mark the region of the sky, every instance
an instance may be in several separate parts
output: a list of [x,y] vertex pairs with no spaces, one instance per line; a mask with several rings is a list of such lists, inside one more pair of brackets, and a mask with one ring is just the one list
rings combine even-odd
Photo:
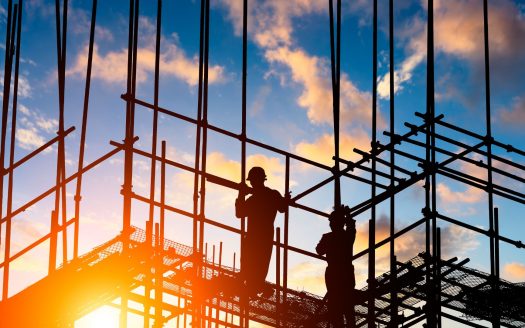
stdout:
[[[332,167],[333,130],[328,3],[323,0],[250,0],[248,19],[247,137]],[[478,0],[434,1],[436,113],[445,115],[445,121],[485,135],[485,94],[482,1]],[[42,0],[24,0],[15,160],[24,156],[56,135],[58,124],[58,92],[54,2]],[[128,17],[129,1],[99,1],[94,52],[85,164],[112,150],[109,141],[123,142],[126,104],[120,97],[126,89]],[[489,37],[491,88],[491,117],[493,136],[497,140],[524,150],[525,98],[525,46],[522,40],[525,30],[525,1],[489,0]],[[341,157],[358,161],[353,149],[370,150],[372,109],[372,0],[357,0],[342,6],[341,101]],[[195,119],[197,113],[200,2],[195,0],[163,1],[161,41],[159,105]],[[241,129],[242,63],[242,1],[232,0],[212,0],[210,18],[209,123],[238,134]],[[394,75],[395,133],[407,133],[404,123],[422,124],[414,113],[426,111],[426,1],[396,0],[394,6]],[[81,254],[117,235],[122,227],[123,154],[119,153],[85,175],[82,188],[80,250]],[[66,140],[66,171],[68,175],[77,169],[91,7],[91,0],[69,1],[65,103],[65,127],[77,127]],[[488,230],[487,193],[440,176],[436,182],[439,213]],[[153,103],[153,90],[157,1],[142,1],[140,9],[137,70],[137,98]],[[17,208],[54,185],[57,149],[53,146],[16,170],[13,208]],[[486,237],[439,220],[442,231],[443,257],[471,258],[468,265],[489,273],[489,241]],[[378,139],[385,144],[389,140],[382,132],[390,128],[389,101],[388,6],[380,3],[378,42]],[[196,127],[160,113],[158,139],[167,141],[167,158],[193,167]],[[240,181],[241,144],[235,139],[209,131],[207,163],[209,172],[234,181]],[[51,196],[14,218],[12,255],[49,232],[50,213],[55,199]],[[11,263],[10,296],[47,275],[48,242]],[[326,220],[296,208],[290,208],[290,244],[313,252],[321,234],[330,231]],[[290,253],[289,287],[324,295],[324,262]],[[241,227],[234,215],[236,192],[208,183],[205,214],[210,218],[237,228]],[[247,166],[264,166],[268,176],[267,185],[284,193],[285,157],[248,144]],[[396,195],[396,230],[420,220],[425,198],[421,182]],[[167,168],[166,203],[192,212],[193,175],[175,168]],[[495,196],[494,203],[499,209],[501,235],[517,240],[524,239],[523,205]],[[290,187],[293,197],[330,175],[327,171],[292,159],[290,163]],[[501,244],[501,274],[512,282],[525,281],[525,252],[507,244]],[[424,229],[420,226],[395,242],[398,260],[407,260],[424,250]],[[224,263],[232,265],[233,254],[239,252],[238,236],[207,225],[205,238],[210,247],[224,241]],[[138,149],[151,150],[152,112],[137,105],[135,128]],[[166,227],[166,237],[191,246],[191,220],[169,212]],[[135,155],[133,184],[134,192],[149,198],[150,160]],[[352,207],[370,196],[370,186],[345,178],[342,183],[342,202]],[[327,186],[303,198],[300,203],[328,213],[333,205],[333,186]],[[378,205],[376,241],[388,237],[390,226],[388,201]],[[358,231],[354,252],[367,248],[369,211],[356,218]],[[132,223],[143,228],[148,215],[147,206],[134,201]],[[455,162],[451,167],[485,180],[486,170],[464,162]],[[389,270],[389,246],[377,250],[377,275]],[[495,173],[494,182],[523,194],[524,184]],[[357,287],[364,286],[368,264],[365,256],[356,262]],[[474,139],[438,126],[436,132],[466,144],[475,144]],[[6,12],[7,1],[0,2],[0,45],[5,44]],[[495,148],[496,155],[523,165],[523,157]],[[67,185],[68,217],[73,217],[74,182]],[[396,162],[410,171],[418,170],[414,163],[397,156]],[[500,169],[523,177],[523,172],[507,164],[495,164]],[[404,144],[399,148],[422,157],[425,151]],[[461,148],[438,141],[439,146],[456,153]],[[278,214],[275,225],[283,228],[283,216]],[[275,279],[274,258],[268,279]],[[355,174],[369,179],[369,173],[355,170]],[[158,199],[160,184],[157,178],[155,191]],[[4,60],[5,48],[1,47],[0,60]],[[484,159],[474,154],[469,157],[477,161]]]

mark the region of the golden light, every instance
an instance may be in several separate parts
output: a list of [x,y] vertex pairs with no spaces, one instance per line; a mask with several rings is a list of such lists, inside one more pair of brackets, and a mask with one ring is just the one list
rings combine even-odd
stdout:
[[113,328],[119,326],[119,313],[118,309],[108,306],[102,306],[83,317],[75,322],[75,328]]

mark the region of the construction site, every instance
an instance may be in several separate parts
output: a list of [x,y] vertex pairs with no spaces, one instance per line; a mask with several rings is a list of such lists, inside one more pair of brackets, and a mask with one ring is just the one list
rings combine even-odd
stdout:
[[[237,0],[242,17],[238,38],[242,45],[239,60],[239,95],[235,130],[214,124],[209,93],[212,70],[210,40],[217,35],[210,31],[210,18],[217,19],[212,0],[196,1],[198,27],[198,78],[191,96],[197,106],[188,111],[159,100],[162,77],[162,28],[171,18],[166,5],[177,7],[177,1],[128,1],[127,5],[126,79],[119,91],[119,122],[108,122],[109,126],[125,127],[113,133],[121,137],[105,140],[109,150],[96,158],[87,160],[87,136],[102,129],[90,115],[96,104],[91,93],[92,63],[97,55],[97,10],[103,1],[89,0],[89,40],[84,54],[83,93],[68,94],[68,37],[77,22],[68,17],[68,0],[50,2],[57,43],[46,50],[55,59],[57,135],[23,155],[15,154],[17,123],[23,113],[17,103],[21,76],[20,64],[25,55],[20,45],[27,28],[24,0],[1,1],[7,17],[0,22],[5,31],[0,157],[3,167],[0,188],[2,298],[0,302],[0,327],[76,327],[78,321],[104,306],[118,313],[118,327],[331,327],[326,292],[304,289],[291,282],[299,272],[295,264],[316,261],[323,267],[327,257],[315,252],[318,226],[327,226],[331,210],[345,204],[367,244],[362,248],[354,247],[352,260],[367,271],[358,278],[353,296],[355,323],[346,322],[347,327],[525,327],[525,282],[512,282],[502,277],[502,248],[524,256],[523,229],[510,236],[500,231],[500,221],[520,220],[525,208],[525,143],[512,144],[492,133],[496,116],[491,110],[491,88],[489,34],[490,8],[486,0],[481,1],[483,33],[483,111],[476,115],[477,131],[435,109],[437,100],[433,0],[428,0],[424,72],[424,108],[409,113],[394,102],[395,78],[389,79],[389,96],[380,114],[378,89],[380,56],[387,58],[389,76],[395,76],[394,1],[370,1],[371,54],[369,75],[371,84],[370,129],[366,148],[353,148],[352,159],[341,152],[341,102],[345,61],[349,60],[340,50],[349,43],[342,31],[344,0],[321,1],[328,15],[322,22],[329,32],[330,100],[333,150],[330,165],[306,157],[293,150],[253,136],[249,128],[250,64],[250,8],[257,0]],[[247,232],[247,219],[220,218],[213,207],[220,195],[236,195],[245,189],[252,154],[265,154],[283,163],[282,182],[271,187],[288,196],[285,209],[276,220],[270,268],[266,283],[270,295],[246,295],[241,280],[241,243]],[[108,164],[117,165],[121,183],[114,196],[118,201],[117,233],[96,245],[83,246],[83,230],[88,223],[84,185],[98,183],[102,190],[106,181],[96,170],[105,170]],[[458,219],[438,205],[441,181],[476,190],[483,196],[483,222]],[[151,84],[141,81],[140,57],[141,6],[154,6],[151,24],[155,29]],[[52,176],[53,183],[20,205],[14,189],[23,190],[24,167],[45,157],[53,171],[31,168],[31,172]],[[482,241],[480,265],[471,265],[469,258],[455,253],[443,231],[453,226]],[[17,239],[16,221],[22,216],[30,223],[39,203],[50,209],[45,218],[38,218],[48,232],[22,246]],[[12,267],[27,255],[43,248],[46,274],[29,283],[16,282],[21,278]],[[236,154],[239,181],[214,169],[211,154],[221,140]],[[419,216],[400,223],[405,195],[418,190],[420,197],[409,205]],[[183,160],[169,151],[171,141],[165,134],[193,149],[191,160]],[[407,234],[421,242],[409,257],[399,248]],[[181,182],[169,182],[173,172],[183,172],[190,182],[191,189],[178,189]],[[296,173],[308,166],[316,170],[311,179],[298,181]],[[382,32],[390,42],[381,52],[377,44]],[[183,127],[160,132],[159,125],[179,123]],[[138,186],[138,162],[148,164]],[[386,254],[387,271],[379,263],[379,250]],[[67,116],[74,112],[79,124],[69,126]],[[67,106],[68,97],[78,97],[80,106]],[[141,88],[153,91],[151,97],[141,97]],[[389,225],[385,233],[378,233],[380,223]],[[512,219],[499,213],[508,213],[512,207]],[[66,162],[75,156],[74,166]],[[95,206],[110,207],[102,201]],[[188,206],[180,206],[182,196]],[[317,199],[328,198],[328,204]]]

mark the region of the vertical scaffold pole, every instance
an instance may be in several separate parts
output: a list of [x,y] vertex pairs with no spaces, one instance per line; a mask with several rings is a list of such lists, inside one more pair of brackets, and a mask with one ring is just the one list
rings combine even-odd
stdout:
[[[493,141],[491,125],[491,101],[490,78],[490,53],[489,42],[488,19],[488,0],[483,0],[483,15],[484,37],[484,52],[485,86],[486,118],[486,135],[485,139],[487,150],[487,186],[488,202],[490,251],[491,273],[491,277],[493,281],[492,286],[493,294],[497,294],[495,282],[496,276],[495,246],[494,219],[493,181],[492,162],[492,143]],[[497,311],[493,311],[492,327],[500,327],[500,321],[497,315]]]
[[[372,64],[373,71],[372,84],[372,138],[371,148],[372,150],[371,163],[371,178],[372,182],[371,187],[371,198],[375,200],[376,194],[376,161],[377,139],[377,0],[374,0],[373,7],[373,48],[372,53],[373,57]],[[373,292],[375,288],[375,238],[376,216],[376,207],[375,202],[371,208],[371,218],[369,222],[369,236],[368,281],[368,287],[369,293],[367,314],[368,312],[368,327],[374,327],[375,319],[375,298]]]
[[[427,323],[430,326],[436,326],[436,312],[437,308],[435,292],[435,266],[431,266],[431,262],[436,259],[436,236],[435,207],[435,197],[434,192],[435,176],[433,173],[433,166],[435,162],[435,151],[431,150],[434,142],[433,129],[433,125],[429,124],[426,129],[425,142],[426,146],[425,153],[425,207],[423,211],[425,219],[425,237],[426,265],[427,303],[427,311],[426,309]],[[434,45],[433,38],[433,0],[428,0],[427,5],[428,9],[427,32],[427,67],[426,112],[425,119],[427,124],[431,119],[433,122],[434,110],[434,60],[433,49]]]
[[[241,137],[240,135],[241,147],[241,185],[245,185],[246,171],[246,146],[247,130],[246,126],[247,120],[247,73],[247,32],[248,0],[243,0],[243,38],[242,61],[242,102],[241,106],[242,116]],[[243,292],[241,296],[240,319],[240,327],[249,327],[249,317],[244,315],[249,305],[249,301]],[[240,246],[241,250],[240,254],[241,260],[241,275],[246,268],[242,267],[243,259],[242,261],[246,232],[246,218],[241,218],[241,223]]]
[[[151,158],[150,171],[150,186],[149,209],[148,224],[150,228],[149,232],[146,236],[146,244],[151,248],[153,236],[153,226],[157,227],[154,217],[155,209],[156,166],[157,144],[158,124],[159,78],[160,54],[160,49],[162,14],[162,0],[157,0],[156,32],[155,57],[154,80],[154,104],[152,126]],[[149,271],[146,275],[145,291],[146,299],[144,306],[144,326],[149,328],[150,322],[150,307],[149,303],[151,275]],[[160,231],[155,231],[155,235],[158,241]],[[157,315],[158,310],[155,306],[155,314]],[[157,244],[155,241],[154,246],[155,251]],[[159,294],[157,290],[155,290],[155,295]],[[154,257],[154,263],[156,263],[156,257]]]
[[[283,261],[283,304],[287,305],[286,304],[287,300],[288,281],[288,258],[289,236],[289,206],[287,206],[284,215],[284,235],[283,240],[284,238]],[[285,196],[289,195],[290,189],[290,158],[287,154],[285,162]]]
[[14,32],[16,27],[16,41],[15,60],[15,69],[13,93],[10,144],[10,151],[8,184],[6,219],[6,236],[4,254],[3,291],[2,299],[8,298],[9,276],[10,253],[11,239],[11,220],[14,178],[14,160],[15,146],[16,126],[17,110],[20,55],[21,32],[23,4],[20,0],[17,6],[15,5],[11,40],[10,48],[6,49],[6,57],[10,55],[9,66],[11,66],[15,40],[14,37]]
[[[57,61],[59,108],[58,137],[59,135],[57,157],[56,182],[55,199],[54,210],[51,219],[50,254],[49,259],[49,273],[53,273],[56,269],[57,241],[59,231],[62,230],[62,238],[63,263],[65,264],[67,260],[67,227],[66,223],[67,219],[66,214],[66,184],[61,184],[65,177],[65,155],[64,132],[64,104],[65,82],[66,53],[68,0],[64,0],[62,13],[63,17],[62,24],[60,17],[60,0],[55,0],[56,27]],[[60,213],[62,209],[62,227],[59,229],[58,218]]]
[[391,239],[390,246],[390,271],[392,272],[391,285],[391,322],[393,327],[397,327],[397,313],[398,309],[397,302],[397,277],[396,268],[395,245],[395,240],[394,236],[395,232],[395,194],[393,193],[395,181],[395,142],[394,138],[395,132],[395,96],[394,81],[395,77],[394,72],[394,21],[393,0],[389,0],[389,69],[390,79],[389,83],[390,99],[389,103],[390,113],[390,128],[392,148],[390,152],[390,181],[389,190],[391,191],[390,198],[390,235]]
[[[124,180],[122,188],[123,200],[123,233],[125,237],[123,251],[127,253],[129,233],[131,222],[132,181],[133,171],[133,154],[134,132],[135,91],[136,85],[136,69],[138,24],[139,10],[139,0],[130,0],[129,24],[128,43],[128,49],[126,105],[126,119],[124,147]],[[121,296],[121,304],[119,324],[120,328],[127,328],[127,323],[128,301],[127,290],[123,290]]]
[[80,207],[82,184],[83,170],[85,147],[85,143],[87,131],[87,124],[89,104],[91,77],[93,53],[94,42],[96,21],[97,4],[97,0],[93,0],[92,7],[92,14],[91,19],[88,52],[84,98],[83,109],[81,133],[79,146],[78,173],[76,184],[76,190],[74,198],[75,204],[74,229],[73,252],[73,257],[75,260],[78,256],[79,227],[80,221]]
[[[3,198],[5,167],[4,169],[5,161],[5,148],[7,127],[9,100],[11,76],[12,64],[12,60],[8,50],[11,46],[12,12],[12,0],[8,0],[7,16],[6,37],[5,45],[6,53],[4,63],[4,75],[2,107],[2,115],[0,149],[0,163],[2,171],[0,175],[0,217],[3,217]],[[0,239],[1,237],[1,222],[0,223]]]
[[[201,154],[201,143],[202,121],[202,104],[203,82],[203,68],[204,54],[205,14],[206,0],[201,0],[200,5],[200,25],[199,48],[199,71],[198,94],[197,122],[195,150],[195,160],[194,167],[195,171],[194,178],[193,205],[193,231],[192,246],[194,258],[194,265],[196,268],[196,277],[198,280],[200,275],[199,273],[200,263],[202,256],[202,251],[199,247],[198,235],[199,207],[199,174]],[[198,307],[193,300],[191,304],[192,318],[192,322],[199,324]]]
[[341,19],[341,4],[340,0],[337,0],[337,6],[336,10],[337,19],[336,34],[334,38],[334,23],[333,0],[329,0],[330,35],[331,57],[332,87],[333,118],[334,146],[334,154],[335,164],[333,169],[334,181],[334,205],[337,209],[341,204],[340,172],[339,141],[339,127],[340,105],[339,97],[340,91],[339,81],[340,79],[340,41]]
[[[208,121],[208,77],[209,55],[209,41],[210,19],[210,5],[209,0],[205,3],[204,38],[204,50],[203,67],[202,114],[202,137],[201,152],[200,185],[200,202],[198,218],[199,216],[199,250],[202,250],[204,243],[204,231],[205,225],[204,221],[205,217],[206,199],[206,176],[205,176],[207,168],[207,143]],[[200,279],[204,273],[198,265],[197,275],[198,273]],[[202,305],[199,310],[203,310]],[[206,312],[202,312],[201,316]]]

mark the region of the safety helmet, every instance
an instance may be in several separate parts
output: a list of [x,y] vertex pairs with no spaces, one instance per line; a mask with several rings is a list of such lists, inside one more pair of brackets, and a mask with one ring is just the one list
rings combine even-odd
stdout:
[[252,167],[249,172],[248,175],[247,180],[249,181],[255,179],[261,179],[266,180],[266,175],[264,169],[260,167]]

